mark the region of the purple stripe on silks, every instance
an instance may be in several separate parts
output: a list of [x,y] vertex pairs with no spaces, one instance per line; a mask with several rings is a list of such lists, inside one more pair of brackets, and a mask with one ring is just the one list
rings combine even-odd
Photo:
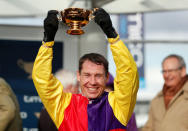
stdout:
[[135,117],[135,113],[133,113],[127,125],[127,131],[138,131],[138,130]]
[[88,105],[87,111],[88,113],[88,131],[109,131],[111,129],[126,129],[126,127],[120,123],[114,115],[111,106],[109,105],[108,98],[108,93],[106,92],[99,98],[91,101],[89,101],[93,103],[89,104]]

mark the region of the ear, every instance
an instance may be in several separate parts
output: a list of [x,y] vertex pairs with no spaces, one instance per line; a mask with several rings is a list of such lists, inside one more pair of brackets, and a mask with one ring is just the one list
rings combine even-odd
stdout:
[[81,82],[80,81],[80,73],[81,72],[77,71],[77,81]]
[[186,76],[186,68],[184,66],[181,70],[181,75],[182,77]]

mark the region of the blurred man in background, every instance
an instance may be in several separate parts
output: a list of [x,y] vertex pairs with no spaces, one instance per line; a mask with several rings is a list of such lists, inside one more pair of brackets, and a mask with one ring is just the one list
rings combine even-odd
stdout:
[[[59,70],[55,73],[56,78],[60,81],[63,86],[64,84],[64,88],[63,91],[67,93],[78,94],[79,92],[79,88],[76,76],[73,72],[68,71],[61,69]],[[45,108],[44,107],[41,111],[39,121],[39,127],[38,125],[39,131],[58,131],[58,130],[55,125],[54,122],[53,122]]]
[[20,112],[18,100],[17,100],[16,96],[12,90],[9,84],[2,78],[0,78],[0,131],[22,131],[22,121],[20,116]]
[[188,77],[186,74],[186,65],[182,57],[178,55],[168,55],[163,61],[162,64],[162,72],[164,80],[164,85],[162,91],[158,93],[158,94],[152,101],[150,106],[149,117],[149,118],[146,124],[143,128],[142,131],[188,131]]

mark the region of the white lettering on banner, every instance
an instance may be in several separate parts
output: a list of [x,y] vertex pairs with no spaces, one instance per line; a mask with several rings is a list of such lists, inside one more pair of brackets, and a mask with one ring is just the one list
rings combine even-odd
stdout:
[[23,131],[38,131],[38,129],[36,128],[25,128],[24,126]]
[[134,58],[136,57],[138,59],[135,59],[136,63],[138,68],[142,66],[144,61],[144,60],[143,56],[144,57],[141,48],[142,50],[143,44],[139,43],[135,44],[131,43],[132,44],[128,44],[128,48],[129,48],[131,53]]
[[128,38],[130,39],[134,39],[138,40],[142,39],[142,35],[141,37],[142,34],[142,31],[137,29],[140,29],[135,25],[130,25],[128,28],[129,35]]
[[24,99],[23,97],[25,103],[41,103],[41,100],[39,96],[30,96],[24,95]]
[[132,15],[128,15],[128,21],[137,21],[140,22],[138,21],[143,22],[141,21],[142,15],[143,14],[138,13]]
[[131,22],[135,22],[137,23],[133,25],[133,24],[128,25],[128,39],[134,39],[138,40],[142,38],[142,29],[143,25],[142,20],[142,15],[138,13],[134,15],[128,15],[128,21]]
[[27,112],[20,112],[20,115],[22,119],[26,119],[28,117]]
[[[138,13],[137,14],[129,15],[128,16],[128,39],[133,40],[141,40],[142,38],[142,32],[143,34],[142,30],[143,26],[142,18],[142,14]],[[132,43],[128,44],[128,47],[130,51],[134,58],[136,58],[135,60],[138,68],[142,67],[144,63],[144,55],[142,50],[143,48],[143,43]]]

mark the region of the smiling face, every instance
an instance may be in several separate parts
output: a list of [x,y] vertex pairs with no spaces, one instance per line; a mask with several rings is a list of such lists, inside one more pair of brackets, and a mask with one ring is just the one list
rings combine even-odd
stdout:
[[82,94],[89,99],[94,99],[101,96],[103,94],[105,87],[106,83],[108,80],[108,75],[106,76],[105,70],[103,65],[101,64],[96,64],[88,60],[87,60],[82,64],[82,68],[81,70],[77,72],[77,78],[80,83]]
[[173,57],[166,59],[163,63],[162,68],[163,66],[163,77],[165,81],[165,85],[171,87],[176,87],[181,80],[186,74],[186,72],[185,67],[179,68],[181,67],[180,63],[179,63],[177,58]]

